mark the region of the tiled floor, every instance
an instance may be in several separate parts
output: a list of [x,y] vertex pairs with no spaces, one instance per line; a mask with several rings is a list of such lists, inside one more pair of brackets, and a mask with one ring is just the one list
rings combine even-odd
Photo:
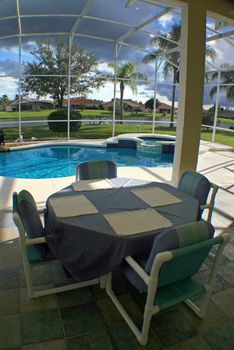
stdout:
[[[105,293],[98,285],[73,291],[31,300],[28,298],[18,240],[18,238],[0,243],[0,350],[6,349],[39,350],[87,350],[98,349],[102,350],[111,349],[137,349],[141,348],[116,309]],[[223,262],[219,270],[216,286],[210,302],[207,315],[204,320],[198,319],[186,306],[182,304],[154,317],[151,323],[151,330],[148,344],[144,349],[193,350],[203,349],[226,350],[234,350],[234,228],[228,230],[232,234],[232,239],[225,250]],[[123,304],[135,321],[140,324],[141,320],[144,297],[139,295],[126,281],[118,270],[114,275],[114,288]],[[61,271],[57,263],[53,263],[52,266],[42,265],[34,270],[34,281],[36,285],[41,286],[61,281]],[[208,260],[203,266],[197,277],[200,281],[206,281],[209,269]]]

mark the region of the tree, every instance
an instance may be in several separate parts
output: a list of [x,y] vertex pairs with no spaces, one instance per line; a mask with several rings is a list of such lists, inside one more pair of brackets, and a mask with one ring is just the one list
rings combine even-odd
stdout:
[[[220,88],[221,91],[225,91],[227,99],[231,101],[234,101],[234,71],[233,67],[231,70],[229,65],[224,65],[225,68],[229,70],[225,71],[222,71],[221,73],[221,77],[222,83],[220,84],[233,84],[233,85],[221,85]],[[217,91],[217,86],[214,86],[210,91],[210,97],[213,98]],[[219,72],[213,72],[209,78],[212,80],[215,79],[217,79],[218,73]]]
[[[69,58],[69,48],[67,43],[59,36],[52,41],[41,41],[37,42],[37,47],[32,50],[31,53],[34,58],[33,62],[29,62],[25,64],[25,72],[26,77],[22,84],[22,91],[26,93],[34,93],[40,96],[44,96],[48,95],[56,101],[59,108],[62,108],[65,96],[68,95],[68,80]],[[102,83],[100,80],[96,81],[95,76],[97,72],[97,67],[98,63],[96,55],[88,52],[80,48],[72,47],[71,52],[71,76],[70,93],[71,95],[79,93],[83,96],[91,91],[91,89],[99,87]],[[65,77],[51,77],[48,75],[62,75]]]
[[[142,63],[148,63],[154,61],[158,57],[160,57],[160,52],[170,50],[176,47],[180,40],[181,32],[181,24],[173,24],[172,28],[170,33],[159,32],[160,36],[157,36],[150,41],[154,44],[157,44],[158,48],[145,56]],[[174,120],[175,100],[175,95],[176,85],[179,81],[179,66],[180,54],[178,50],[169,54],[166,54],[165,57],[168,61],[164,61],[163,68],[163,75],[165,79],[172,74],[173,76],[172,102],[171,117],[170,126],[172,129]],[[206,56],[211,58],[214,61],[216,54],[214,49],[210,46],[206,44]]]
[[[137,93],[137,85],[135,80],[137,79],[142,80],[146,83],[147,82],[147,78],[144,73],[138,72],[137,73],[137,68],[135,63],[133,62],[128,62],[117,68],[117,71],[116,78],[120,80],[120,118],[121,122],[123,120],[124,110],[124,92],[125,86],[129,86],[133,93]],[[107,74],[107,79],[112,82],[113,82],[115,78],[113,74],[109,74],[108,76]],[[109,67],[114,68],[114,64],[110,64]]]
[[[145,102],[145,106],[146,108],[151,110],[151,111],[153,110],[154,102],[154,98],[151,98]],[[157,109],[160,104],[160,102],[157,98],[156,101],[156,107]]]
[[3,110],[7,109],[6,108],[6,106],[9,102],[9,99],[7,95],[4,94],[4,96],[3,94],[1,98],[0,96],[0,105]]

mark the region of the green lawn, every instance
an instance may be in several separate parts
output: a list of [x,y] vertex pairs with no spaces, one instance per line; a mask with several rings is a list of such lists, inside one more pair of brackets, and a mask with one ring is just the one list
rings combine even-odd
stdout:
[[[48,116],[53,110],[42,110],[40,111],[22,111],[21,114],[22,119],[32,120],[41,119],[46,119]],[[18,112],[10,112],[0,111],[0,120],[18,120]]]
[[[112,112],[104,110],[84,110],[80,112],[83,119],[89,119],[101,118],[112,119]],[[43,119],[41,120],[47,119],[48,115],[54,110],[43,110],[39,111],[22,111],[21,114],[22,120],[32,120]],[[140,112],[134,113],[130,112],[126,112],[124,117],[126,121],[132,118],[140,120],[152,120],[152,113],[148,112],[146,113]],[[4,121],[11,120],[18,120],[18,112],[8,112],[0,111],[0,120]],[[170,119],[170,114],[164,115],[156,112],[156,120],[161,118],[166,119]],[[218,121],[225,123],[229,123],[234,124],[234,119],[218,118]],[[175,118],[176,120],[176,115]]]
[[[80,111],[82,118],[86,119],[87,118],[108,118],[112,119],[112,117],[113,113],[111,111],[101,110],[82,110],[84,111]],[[43,119],[47,119],[48,115],[54,110],[42,110],[40,111],[22,111],[21,114],[22,119],[32,120]],[[129,112],[125,112],[125,119],[132,118],[139,119],[143,118],[147,118],[151,119],[152,117],[152,113],[146,112],[148,113],[139,112],[135,113]],[[0,120],[18,120],[18,112],[8,112],[0,111]],[[156,113],[156,117],[162,117],[162,114],[158,113]]]
[[[82,127],[76,132],[71,132],[71,139],[105,139],[112,136],[112,125],[87,125]],[[32,136],[36,137],[39,140],[58,139],[56,138],[67,139],[67,133],[61,133],[59,132],[55,133],[50,131],[47,126],[42,126],[40,127],[31,127],[23,128],[23,134],[25,140],[30,140]],[[234,147],[234,139],[233,134],[226,132],[221,132],[217,131],[216,136],[216,142],[226,145]],[[137,133],[138,131],[137,125],[116,124],[116,135],[127,133]],[[7,142],[8,141],[14,141],[18,136],[18,128],[6,128],[4,130],[6,134],[5,138]],[[172,130],[165,127],[155,128],[155,133],[164,134],[175,135],[175,129]],[[202,130],[201,135],[201,139],[211,141],[212,135],[211,131]],[[140,130],[141,133],[151,133],[151,127],[146,125],[141,125]]]
[[[112,125],[87,125],[81,127],[78,132],[71,132],[71,138],[78,139],[107,138],[112,136]],[[59,138],[66,139],[68,133],[54,133],[49,130],[47,126],[37,126],[33,127],[23,127],[24,140],[30,140],[32,136],[36,137],[39,140],[55,139]],[[107,119],[112,118],[112,112],[103,110],[83,110],[81,113],[83,119],[105,118]],[[28,120],[47,119],[48,116],[53,110],[43,110],[41,111],[22,111],[22,120]],[[234,146],[234,133],[217,131],[216,136],[216,142],[219,143],[230,146]],[[127,133],[138,133],[138,125],[134,124],[116,124],[116,135]],[[141,112],[135,113],[129,112],[125,112],[124,121],[134,119],[152,121],[152,113],[145,113]],[[17,139],[18,135],[18,128],[4,128],[5,136],[6,141],[13,141]],[[18,121],[18,112],[0,112],[0,120],[2,121],[13,120]],[[170,129],[166,127],[156,126],[155,133],[175,135],[175,129]],[[201,139],[211,141],[212,135],[211,130],[202,130],[201,135]],[[140,133],[151,133],[151,125],[146,125],[140,124]],[[219,118],[222,122],[233,123],[234,125],[234,120]],[[170,118],[170,115],[162,116],[162,114],[156,114],[156,120],[163,117]]]

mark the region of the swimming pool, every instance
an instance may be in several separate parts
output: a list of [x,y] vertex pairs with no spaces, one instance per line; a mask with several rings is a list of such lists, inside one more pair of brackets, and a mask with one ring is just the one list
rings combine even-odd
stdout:
[[85,161],[103,159],[113,160],[118,166],[163,167],[167,167],[172,166],[173,158],[173,154],[148,155],[144,155],[136,150],[123,148],[119,149],[113,148],[84,146],[64,145],[49,146],[45,146],[19,150],[16,150],[9,152],[0,153],[0,176],[12,178],[31,178],[35,179],[50,178],[57,178],[75,175],[75,165]]

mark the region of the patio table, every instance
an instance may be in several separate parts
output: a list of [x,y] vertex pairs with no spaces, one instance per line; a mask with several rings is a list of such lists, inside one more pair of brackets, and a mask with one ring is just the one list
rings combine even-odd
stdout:
[[[196,221],[199,207],[198,201],[194,198],[174,187],[165,183],[151,182],[139,180],[131,180],[123,178],[116,178],[108,180],[114,188],[108,189],[102,189],[87,191],[75,191],[72,185],[50,196],[47,201],[47,210],[45,218],[46,240],[52,252],[61,262],[64,267],[79,281],[84,281],[102,276],[118,267],[124,258],[129,255],[145,254],[150,251],[155,235],[166,229],[159,229],[148,232],[144,232],[127,236],[118,236],[112,227],[102,215],[120,212],[146,209],[151,206],[134,194],[131,190],[151,187],[160,188],[182,200],[181,202],[169,205],[159,206],[154,208],[158,213],[171,222],[172,226],[184,224],[189,222]],[[74,211],[72,217],[58,217],[52,203],[55,198],[61,198],[84,195],[96,208],[98,212],[87,215],[81,215],[75,216]]]

